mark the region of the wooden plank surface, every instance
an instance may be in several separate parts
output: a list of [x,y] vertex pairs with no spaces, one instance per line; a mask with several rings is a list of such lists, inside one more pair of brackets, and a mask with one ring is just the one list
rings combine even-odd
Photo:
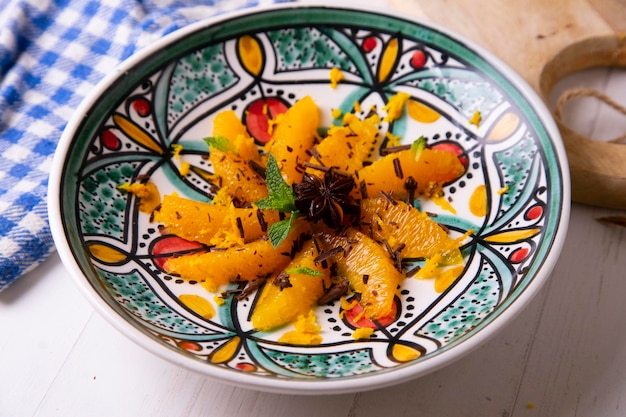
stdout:
[[435,1],[413,0],[390,0],[392,7],[399,11],[437,23],[467,37],[492,52],[515,70],[534,88],[538,91],[540,74],[546,63],[566,47],[588,38],[598,36],[614,35],[620,32],[626,32],[626,3],[619,0],[528,0],[524,1],[504,0],[496,2],[488,0],[449,0]]
[[[555,84],[566,76],[581,69],[596,66],[613,66],[626,67],[626,2],[622,0],[528,0],[524,1],[454,0],[431,1],[417,0],[390,0],[391,5],[400,12],[439,24],[460,34],[488,49],[517,72],[546,100]],[[626,145],[597,142],[595,138],[582,135],[557,119],[568,154],[572,180],[572,197],[574,201],[606,207],[626,209]],[[626,127],[621,133],[626,134]]]

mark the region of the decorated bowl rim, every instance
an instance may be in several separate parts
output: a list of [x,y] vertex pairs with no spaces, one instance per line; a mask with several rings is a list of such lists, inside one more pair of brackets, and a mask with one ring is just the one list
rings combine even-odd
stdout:
[[[466,355],[482,345],[516,317],[543,287],[556,263],[565,239],[569,217],[570,184],[566,153],[557,127],[544,103],[526,81],[506,64],[486,49],[452,30],[417,17],[407,17],[391,10],[365,8],[353,5],[345,6],[318,4],[285,3],[248,9],[226,13],[193,23],[167,35],[145,47],[121,63],[116,70],[102,79],[76,110],[64,130],[52,163],[48,192],[50,225],[55,244],[60,257],[75,283],[96,311],[120,332],[148,351],[177,365],[229,384],[268,392],[302,394],[336,394],[374,389],[397,384],[434,371]],[[284,9],[297,9],[301,10],[320,9],[341,10],[384,16],[435,30],[473,50],[499,73],[504,74],[509,82],[514,85],[538,115],[550,137],[558,159],[563,187],[563,196],[557,233],[552,242],[551,247],[533,281],[519,294],[514,303],[489,320],[487,325],[442,352],[433,353],[427,360],[406,366],[378,372],[358,378],[349,378],[302,380],[265,378],[208,366],[156,343],[121,317],[102,299],[88,282],[73,255],[65,233],[72,233],[66,229],[60,210],[62,198],[60,194],[65,162],[72,142],[84,119],[101,95],[106,94],[108,86],[119,81],[127,73],[160,48],[179,42],[191,34],[215,25],[226,24],[243,16],[270,12]]]

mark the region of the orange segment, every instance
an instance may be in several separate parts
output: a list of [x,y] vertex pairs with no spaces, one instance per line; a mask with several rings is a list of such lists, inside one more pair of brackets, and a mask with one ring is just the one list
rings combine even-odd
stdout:
[[[255,329],[263,331],[278,327],[293,321],[300,315],[305,315],[316,303],[330,285],[329,270],[313,260],[319,255],[313,242],[309,241],[287,266],[283,272],[287,274],[291,287],[282,288],[274,282],[276,274],[267,281],[257,302],[252,317],[252,324]],[[318,276],[300,273],[292,273],[288,271],[304,267],[309,268],[322,274]]]
[[186,240],[195,241],[208,245],[217,244],[214,239],[216,235],[221,237],[225,233],[237,236],[242,244],[256,240],[266,235],[267,226],[279,221],[279,213],[272,210],[260,210],[256,208],[236,208],[231,205],[221,205],[197,201],[173,195],[165,195],[159,210],[154,212],[154,221],[161,223],[167,228],[168,233],[174,234]]
[[213,130],[212,135],[216,137],[225,137],[233,144],[237,153],[242,159],[247,161],[252,160],[259,162],[261,160],[258,147],[256,145],[253,138],[249,135],[245,126],[241,121],[233,110],[226,110],[217,114],[213,122]]
[[320,118],[318,107],[310,96],[306,96],[297,102],[279,117],[271,139],[265,146],[265,150],[274,156],[285,179],[290,184],[300,180],[304,171],[304,163],[309,160],[309,154],[314,145]]
[[456,155],[447,151],[428,149],[423,150],[418,160],[415,159],[415,152],[411,150],[405,150],[386,155],[358,171],[356,180],[357,184],[364,182],[369,197],[374,196],[382,191],[387,193],[392,192],[394,197],[402,199],[407,198],[407,192],[404,187],[405,180],[411,175],[417,182],[417,189],[416,194],[423,194],[428,197],[440,195],[443,185],[461,176],[465,169]]
[[182,279],[203,282],[203,286],[210,291],[216,291],[218,287],[233,281],[247,281],[266,276],[282,269],[291,261],[292,249],[301,236],[307,229],[307,225],[301,222],[296,221],[295,226],[288,236],[277,248],[273,247],[269,240],[260,240],[220,250],[213,251],[201,254],[192,254],[168,259],[164,266],[165,270],[169,273],[180,275]]
[[[380,136],[377,125],[380,121],[378,117],[374,116],[364,120],[361,120],[355,117],[349,119],[349,123],[344,126],[334,126],[329,129],[327,137],[320,142],[315,148],[314,155],[310,158],[310,163],[314,165],[321,165],[327,167],[334,167],[341,171],[352,174],[363,167],[363,162],[369,158],[372,151],[376,146],[380,140]],[[319,170],[308,168],[307,171],[322,178],[323,172]]]
[[361,200],[361,230],[367,234],[371,234],[377,241],[386,241],[392,249],[405,246],[399,253],[402,258],[429,258],[437,254],[441,254],[458,249],[459,243],[450,237],[444,229],[425,213],[420,211],[401,201],[396,201],[394,205],[384,197],[377,197]]
[[340,276],[345,276],[353,290],[361,295],[359,302],[363,309],[367,318],[374,320],[387,316],[392,312],[393,302],[396,291],[403,278],[402,274],[398,271],[385,250],[377,243],[366,235],[354,229],[348,229],[345,234],[340,235],[324,232],[320,236],[326,249],[341,247],[345,250],[332,258],[337,264],[337,271]]
[[247,160],[240,156],[233,153],[227,152],[212,148],[210,152],[210,161],[213,166],[215,180],[220,188],[219,196],[221,201],[226,201],[230,199],[237,201],[241,204],[255,202],[267,196],[267,188],[264,180],[258,176],[250,166]]

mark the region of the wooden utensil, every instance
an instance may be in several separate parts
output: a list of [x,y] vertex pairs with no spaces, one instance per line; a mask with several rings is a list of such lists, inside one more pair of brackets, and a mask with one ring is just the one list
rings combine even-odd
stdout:
[[[428,1],[424,0],[390,0],[390,4],[398,11],[416,16],[449,28],[488,49],[520,74],[537,92],[547,104],[550,92],[557,82],[572,73],[592,67],[626,67],[626,0],[528,0],[524,1],[508,0],[497,1],[481,0]],[[563,138],[568,157],[572,182],[572,200],[602,207],[626,209],[626,145],[622,144],[597,141],[575,132],[563,123],[551,109]]]

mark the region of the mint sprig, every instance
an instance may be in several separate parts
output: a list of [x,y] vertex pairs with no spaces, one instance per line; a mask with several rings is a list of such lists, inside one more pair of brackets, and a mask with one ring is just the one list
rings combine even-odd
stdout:
[[419,138],[414,141],[411,145],[410,150],[415,153],[414,154],[414,158],[416,162],[420,159],[421,155],[424,150],[426,146],[426,140],[424,136],[420,136]]
[[285,213],[292,214],[287,218],[271,225],[268,228],[268,236],[271,243],[274,248],[278,247],[288,236],[293,226],[295,219],[300,215],[295,205],[296,196],[290,185],[285,182],[279,168],[274,156],[270,154],[266,169],[265,178],[269,196],[254,203],[259,209],[276,210]]
[[294,221],[298,215],[298,212],[293,212],[291,216],[278,222],[273,224],[268,227],[268,237],[271,243],[274,248],[278,247],[287,237],[292,229]]
[[285,270],[286,273],[291,275],[292,274],[297,274],[313,276],[323,276],[323,273],[318,270],[305,266],[298,266],[300,267],[295,267]]
[[254,203],[259,209],[270,209],[277,210],[284,213],[296,212],[295,201],[296,197],[290,185],[285,182],[281,174],[277,163],[273,155],[270,154],[266,169],[266,182],[269,196]]
[[204,138],[205,143],[210,147],[217,149],[223,152],[238,154],[236,148],[232,142],[227,138],[223,136],[213,136]]

